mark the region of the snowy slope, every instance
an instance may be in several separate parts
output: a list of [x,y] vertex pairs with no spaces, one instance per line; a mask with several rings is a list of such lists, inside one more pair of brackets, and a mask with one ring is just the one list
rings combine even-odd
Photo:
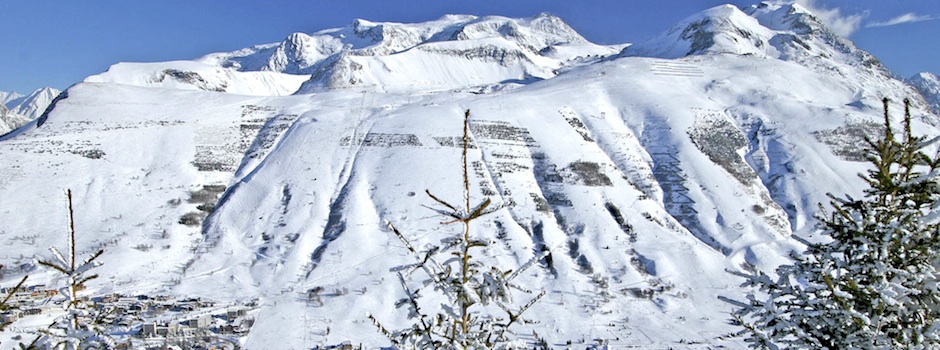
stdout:
[[689,17],[658,36],[625,48],[621,55],[672,58],[703,54],[728,54],[752,56],[798,62],[804,65],[817,65],[834,61],[855,67],[860,66],[879,69],[884,69],[873,56],[857,48],[849,41],[836,35],[827,28],[810,12],[798,4],[782,4],[766,2],[743,9],[730,5],[719,6]]
[[936,112],[940,112],[940,78],[933,74],[928,72],[921,72],[908,79],[907,81],[918,90],[927,102],[932,110]]
[[56,89],[47,87],[38,89],[28,95],[13,99],[6,103],[7,107],[14,113],[24,116],[30,119],[38,118],[59,94],[61,91]]
[[270,71],[311,75],[311,79],[301,88],[301,92],[314,92],[342,88],[366,88],[383,90],[409,91],[415,88],[428,91],[470,87],[481,87],[502,83],[524,82],[550,78],[559,69],[589,55],[608,55],[619,50],[620,46],[602,46],[588,42],[558,18],[546,13],[529,19],[512,19],[496,16],[481,17],[462,15],[449,15],[435,21],[417,24],[379,23],[357,20],[347,27],[321,31],[313,34],[294,33],[280,43],[264,45],[229,53],[212,54],[201,58],[200,62],[247,71]]
[[4,134],[26,124],[30,121],[40,117],[46,109],[58,95],[62,91],[52,88],[41,88],[27,95],[21,95],[14,92],[0,92],[0,125],[0,134]]
[[8,92],[0,91],[0,104],[3,104],[4,106],[9,102],[15,99],[23,97],[23,96],[15,92]]
[[[547,248],[552,256],[522,276],[522,284],[548,293],[528,314],[541,322],[519,332],[526,338],[534,331],[557,345],[605,340],[614,348],[740,348],[739,341],[719,338],[733,329],[727,324],[729,306],[716,297],[738,297],[740,281],[726,270],[771,269],[801,247],[792,236],[815,239],[813,214],[829,193],[859,195],[864,184],[855,174],[864,170],[859,140],[879,133],[881,98],[915,97],[917,93],[844,39],[834,36],[802,8],[767,4],[742,10],[724,5],[696,15],[649,41],[625,47],[589,44],[556,17],[541,15],[530,19],[454,16],[419,24],[375,23],[359,20],[348,27],[290,36],[284,42],[210,55],[191,61],[118,65],[71,88],[46,117],[0,140],[0,155],[15,165],[3,170],[0,186],[1,264],[6,265],[4,287],[25,272],[38,281],[49,277],[33,263],[49,245],[65,246],[64,188],[74,191],[80,254],[106,249],[90,292],[160,293],[228,300],[260,299],[256,323],[244,341],[246,348],[302,348],[351,341],[374,347],[388,344],[364,316],[369,312],[392,328],[405,324],[405,311],[391,307],[404,294],[390,268],[410,262],[410,255],[384,224],[390,220],[419,247],[454,234],[457,228],[440,224],[446,219],[425,207],[433,204],[424,189],[450,201],[461,197],[460,140],[464,110],[471,110],[471,179],[474,201],[488,197],[507,206],[474,226],[474,234],[492,242],[480,259],[512,268]],[[914,131],[920,134],[937,134],[937,117],[916,97]],[[317,301],[308,300],[308,290],[325,290]]]
[[123,63],[112,66],[108,72],[87,78],[85,82],[110,82],[139,86],[207,90],[252,95],[284,95],[297,92],[308,93],[343,88],[367,88],[385,91],[440,90],[473,87],[483,90],[491,90],[552,77],[561,68],[578,64],[588,56],[602,56],[617,52],[622,46],[603,46],[590,43],[557,17],[545,14],[528,19],[512,19],[495,16],[479,18],[475,16],[449,15],[435,21],[417,24],[380,23],[358,20],[346,27],[326,30],[312,34],[296,33],[289,35],[283,42],[257,46],[233,52],[209,54],[197,60],[149,64]]
[[240,72],[191,61],[175,61],[156,63],[121,63],[114,65],[106,72],[88,77],[83,81],[91,83],[113,83],[137,86],[156,87],[170,89],[183,89],[225,92],[235,94],[265,96],[277,96],[293,94],[310,77],[303,75],[295,75],[272,72]]
[[24,125],[31,120],[23,116],[19,115],[12,112],[4,105],[0,104],[0,133],[6,133],[11,131],[15,129],[20,126]]

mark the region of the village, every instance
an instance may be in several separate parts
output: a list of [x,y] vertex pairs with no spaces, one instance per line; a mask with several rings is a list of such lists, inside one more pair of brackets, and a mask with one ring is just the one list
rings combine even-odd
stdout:
[[[82,298],[82,306],[90,311],[78,318],[80,323],[94,327],[99,332],[108,336],[123,348],[165,348],[170,347],[202,349],[235,349],[239,347],[239,339],[247,334],[254,323],[253,310],[257,308],[257,300],[223,304],[200,298],[175,298],[165,295],[136,295],[109,294],[100,296]],[[0,288],[0,297],[8,298],[0,313],[0,323],[7,326],[1,333],[16,333],[11,339],[22,341],[39,332],[59,333],[62,323],[54,321],[65,315],[65,299],[59,296],[59,291],[40,284],[17,288]],[[37,321],[46,322],[43,326],[37,327]]]

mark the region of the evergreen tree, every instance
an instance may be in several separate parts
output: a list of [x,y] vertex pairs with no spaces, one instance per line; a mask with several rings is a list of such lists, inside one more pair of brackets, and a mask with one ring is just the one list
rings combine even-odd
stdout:
[[96,260],[104,251],[99,250],[80,263],[76,263],[76,253],[74,215],[71,191],[67,190],[69,222],[69,245],[68,255],[63,255],[56,247],[50,247],[54,260],[38,260],[39,264],[52,269],[67,279],[67,284],[60,290],[60,294],[66,297],[66,309],[70,312],[63,318],[57,319],[55,323],[41,332],[43,336],[41,343],[48,348],[80,349],[85,348],[112,348],[117,345],[111,337],[104,333],[97,321],[97,311],[86,307],[77,293],[85,288],[85,283],[98,277],[98,275],[88,275],[89,270],[100,265]]
[[940,159],[924,154],[925,138],[911,135],[909,104],[906,99],[903,137],[898,140],[891,128],[887,99],[884,99],[885,132],[877,141],[866,140],[870,148],[868,158],[873,168],[861,177],[870,185],[862,199],[830,197],[832,210],[818,215],[822,232],[830,240],[822,243],[803,242],[809,246],[803,255],[794,257],[794,264],[779,266],[776,279],[763,273],[749,274],[735,273],[748,279],[742,286],[759,289],[742,302],[723,298],[736,306],[732,319],[744,329],[740,332],[753,348],[870,349],[911,349],[940,347],[940,291],[938,285],[938,254],[940,250],[940,226],[937,215],[939,192],[937,177]]
[[[395,347],[413,349],[487,349],[530,348],[531,345],[513,340],[512,327],[526,321],[520,316],[544,295],[544,290],[519,308],[511,308],[512,298],[511,289],[532,292],[513,283],[513,279],[544,256],[537,256],[516,270],[504,270],[496,266],[488,266],[473,257],[472,251],[486,246],[490,243],[472,236],[470,228],[474,220],[498,210],[500,206],[493,206],[489,198],[474,207],[470,203],[470,185],[467,161],[470,111],[466,110],[464,121],[463,144],[463,202],[460,206],[450,204],[427,191],[428,196],[443,207],[434,210],[450,219],[449,223],[462,223],[462,233],[442,240],[441,244],[422,251],[417,250],[406,237],[389,222],[389,227],[415,257],[416,263],[394,269],[407,296],[396,304],[409,310],[408,318],[415,320],[410,327],[396,331],[389,330],[370,314],[369,317],[383,335],[389,338]],[[422,270],[428,278],[417,288],[412,288],[404,276]],[[443,294],[445,302],[440,305],[426,305],[422,292],[436,292]],[[491,314],[494,305],[503,315]],[[446,257],[442,260],[438,257],[442,254]]]

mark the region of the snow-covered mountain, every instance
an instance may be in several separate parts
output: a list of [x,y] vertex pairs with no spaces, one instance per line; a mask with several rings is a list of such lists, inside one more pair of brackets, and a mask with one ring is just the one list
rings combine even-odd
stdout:
[[921,72],[909,78],[907,81],[918,90],[927,102],[931,109],[936,113],[940,113],[940,78],[929,72]]
[[[284,41],[182,62],[121,63],[68,89],[44,117],[0,140],[0,154],[13,166],[3,170],[0,264],[8,266],[4,286],[26,272],[37,281],[50,277],[33,262],[51,245],[64,247],[67,221],[63,189],[74,191],[79,254],[106,249],[88,293],[151,293],[233,300],[259,298],[254,327],[239,341],[249,348],[297,348],[351,341],[374,347],[388,344],[365,317],[369,312],[393,328],[407,323],[405,311],[390,306],[404,294],[390,268],[411,262],[410,254],[384,224],[390,220],[419,247],[456,233],[432,210],[424,189],[453,201],[461,197],[460,141],[464,111],[471,110],[471,180],[475,200],[487,197],[507,205],[472,229],[490,244],[481,260],[505,266],[518,265],[547,249],[552,255],[521,277],[523,285],[548,293],[528,314],[541,322],[521,328],[524,338],[533,330],[553,344],[608,342],[612,347],[671,348],[742,347],[739,340],[725,338],[729,306],[716,297],[740,297],[739,280],[726,270],[771,269],[802,248],[793,236],[815,240],[813,215],[828,193],[860,195],[865,183],[855,175],[865,169],[861,139],[881,133],[881,98],[891,98],[893,118],[902,117],[899,100],[912,97],[915,133],[937,135],[939,121],[912,87],[894,78],[875,58],[834,34],[800,6],[767,3],[743,9],[723,5],[695,15],[645,43],[607,46],[589,43],[555,16],[541,15],[528,19],[450,15],[424,24],[355,22],[344,28],[289,35]],[[320,290],[316,303],[307,297]]]
[[52,88],[47,87],[38,89],[28,95],[21,95],[15,92],[4,92],[0,91],[0,135],[7,133],[39,117],[58,95],[62,91]]
[[828,29],[810,12],[798,4],[786,5],[775,5],[771,3],[762,3],[742,10],[732,5],[718,6],[688,18],[662,34],[647,41],[626,48],[622,55],[666,58],[671,59],[691,55],[714,54],[733,54],[792,61],[807,65],[814,63],[818,65],[831,61],[856,67],[860,66],[884,70],[876,58],[857,48],[848,40],[840,37]]
[[367,88],[380,91],[432,91],[471,87],[504,86],[510,83],[524,83],[553,77],[558,69],[573,64],[589,55],[608,55],[619,50],[620,46],[600,46],[587,41],[557,17],[543,14],[529,19],[511,19],[503,17],[446,16],[438,20],[419,24],[375,23],[359,19],[345,28],[324,30],[313,34],[294,33],[279,43],[258,46],[229,53],[210,54],[193,62],[175,62],[171,64],[118,64],[102,75],[87,78],[87,82],[109,81],[142,86],[189,87],[201,89],[256,95],[277,95],[326,91],[344,88]]

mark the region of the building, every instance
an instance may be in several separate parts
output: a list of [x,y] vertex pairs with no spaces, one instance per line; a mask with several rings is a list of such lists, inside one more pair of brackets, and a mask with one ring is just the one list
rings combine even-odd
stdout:
[[19,310],[14,310],[9,310],[1,314],[0,315],[0,323],[11,323],[16,321],[20,318],[22,317],[22,312]]
[[208,315],[204,315],[197,318],[189,320],[187,323],[189,327],[197,329],[205,329],[211,327],[213,323],[212,321],[212,317]]
[[230,321],[231,321],[239,317],[245,317],[247,313],[245,309],[237,309],[233,310],[227,310],[226,315],[226,319]]
[[162,324],[158,324],[154,322],[150,322],[143,324],[140,333],[140,337],[152,337],[161,336],[165,337],[182,335],[182,328],[179,323]]

